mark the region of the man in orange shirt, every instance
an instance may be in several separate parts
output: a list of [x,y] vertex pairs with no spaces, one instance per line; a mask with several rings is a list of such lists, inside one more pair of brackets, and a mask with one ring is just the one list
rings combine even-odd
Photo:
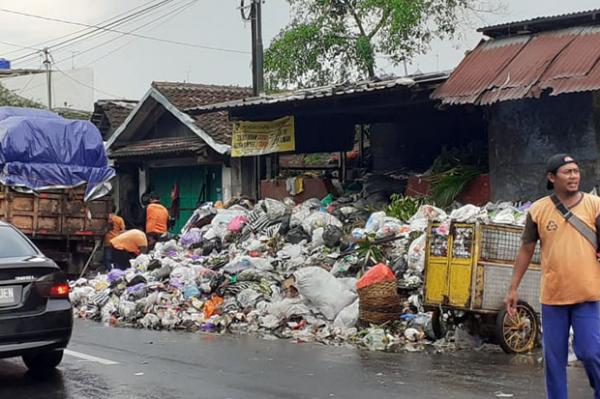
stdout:
[[113,248],[113,262],[115,267],[124,270],[130,267],[130,260],[135,258],[141,254],[148,252],[148,240],[145,233],[140,230],[134,229],[125,232],[114,238],[110,242]]
[[120,216],[116,215],[116,207],[113,203],[110,206],[110,212],[108,222],[108,230],[104,237],[104,249],[103,263],[107,270],[111,269],[112,257],[112,247],[110,243],[112,239],[116,237],[122,233],[125,229],[125,225],[124,220]]
[[150,193],[150,200],[146,210],[146,233],[156,239],[164,234],[168,231],[169,216],[169,212],[167,208],[160,204],[160,197],[155,193]]
[[566,154],[557,154],[547,161],[547,188],[554,191],[553,195],[545,197],[535,202],[529,210],[521,246],[514,267],[512,280],[505,302],[508,313],[514,316],[521,305],[518,301],[518,287],[530,263],[538,240],[541,244],[542,276],[541,291],[544,361],[546,380],[546,390],[548,399],[568,399],[567,368],[570,328],[574,330],[574,349],[577,356],[583,363],[596,399],[600,399],[600,264],[597,257],[597,233],[600,220],[600,197],[579,192],[580,172],[576,159]]

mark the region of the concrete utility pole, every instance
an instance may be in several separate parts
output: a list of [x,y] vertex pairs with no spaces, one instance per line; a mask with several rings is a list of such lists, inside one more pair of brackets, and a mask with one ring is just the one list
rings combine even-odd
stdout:
[[[240,9],[243,20],[251,22],[252,46],[252,53],[253,95],[258,96],[264,93],[264,66],[262,32],[262,4],[263,0],[250,0],[250,7],[246,6],[246,0],[240,0]],[[261,156],[257,156],[241,160],[242,172],[242,181],[244,178],[244,170],[252,170],[252,181],[249,193],[251,197],[258,199],[260,193],[261,167]],[[270,167],[270,157],[267,157],[267,163]],[[269,176],[272,170],[269,166],[268,170]],[[249,7],[250,12],[246,13]]]
[[44,60],[43,63],[46,69],[47,83],[48,106],[48,110],[52,110],[52,90],[51,63],[49,49],[44,47],[43,52],[44,56]]
[[[264,60],[263,55],[264,51],[262,37],[262,0],[250,0],[250,6],[245,5],[246,0],[241,0],[241,4],[240,8],[243,19],[251,22],[252,46],[252,61],[253,87],[254,95],[257,96],[264,92]],[[246,14],[248,7],[250,10],[249,14]]]
[[252,19],[253,43],[253,65],[254,85],[255,96],[264,93],[264,62],[263,53],[264,53],[262,37],[262,13],[261,6],[262,0],[253,0],[251,17]]

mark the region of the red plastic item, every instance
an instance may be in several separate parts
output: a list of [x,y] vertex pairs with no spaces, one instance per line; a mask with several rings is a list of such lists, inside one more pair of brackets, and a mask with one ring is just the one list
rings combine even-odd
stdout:
[[375,266],[366,272],[364,276],[359,279],[356,285],[357,289],[360,289],[374,284],[383,282],[388,281],[392,281],[396,280],[396,276],[389,266],[381,263]]

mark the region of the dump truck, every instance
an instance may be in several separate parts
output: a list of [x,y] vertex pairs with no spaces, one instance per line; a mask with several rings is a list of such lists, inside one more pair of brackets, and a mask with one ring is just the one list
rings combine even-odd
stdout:
[[97,248],[101,248],[103,236],[107,229],[111,204],[109,180],[116,174],[109,165],[101,135],[97,128],[88,121],[66,119],[49,111],[10,107],[0,107],[0,219],[13,225],[26,235],[49,257],[56,261],[69,275],[80,274]]
[[84,191],[80,189],[67,189],[48,191],[35,194],[15,191],[9,187],[0,185],[0,219],[13,225],[30,238],[40,249],[47,256],[59,264],[68,275],[80,274],[92,254],[101,246],[103,236],[107,228],[111,202],[109,196],[86,202],[84,200]]

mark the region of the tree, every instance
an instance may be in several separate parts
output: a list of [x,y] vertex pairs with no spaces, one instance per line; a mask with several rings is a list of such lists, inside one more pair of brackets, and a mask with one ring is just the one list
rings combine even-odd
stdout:
[[12,91],[8,89],[0,83],[0,106],[28,107],[29,108],[45,108],[42,104],[25,98],[20,96]]
[[271,89],[283,86],[305,87],[326,84],[350,78],[374,78],[376,74],[376,58],[385,57],[395,66],[426,50],[432,39],[437,38],[452,37],[468,11],[474,10],[481,0],[289,0],[293,19],[274,39],[265,53],[265,67],[267,83]]

